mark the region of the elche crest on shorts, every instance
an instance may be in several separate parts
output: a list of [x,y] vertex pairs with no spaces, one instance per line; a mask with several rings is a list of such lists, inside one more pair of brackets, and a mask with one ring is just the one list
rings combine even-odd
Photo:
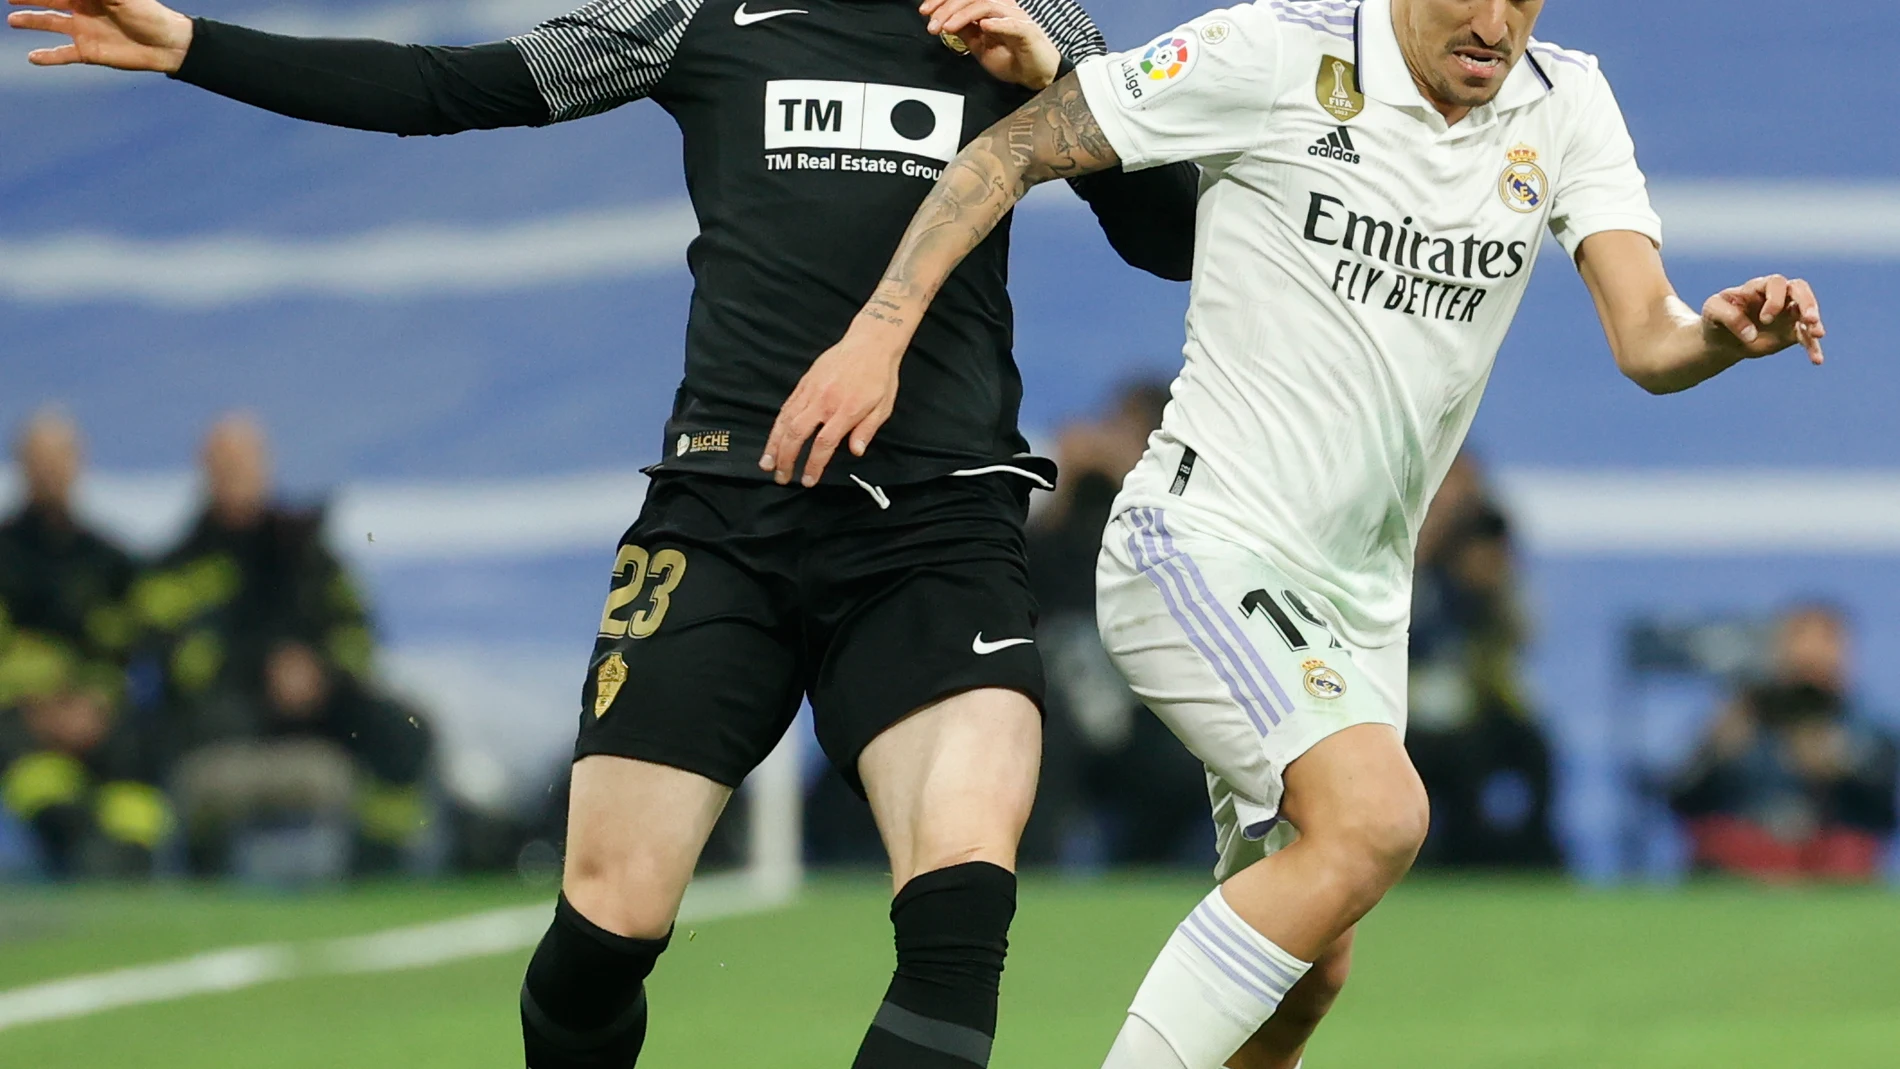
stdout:
[[621,652],[613,651],[601,662],[596,673],[596,689],[593,711],[597,719],[603,717],[610,708],[628,677],[628,669]]

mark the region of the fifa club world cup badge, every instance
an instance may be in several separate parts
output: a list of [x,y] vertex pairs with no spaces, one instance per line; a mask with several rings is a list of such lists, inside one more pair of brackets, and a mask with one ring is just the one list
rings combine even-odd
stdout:
[[611,652],[599,666],[596,677],[596,692],[593,710],[597,719],[601,718],[611,706],[628,677],[628,670],[620,652]]
[[1353,63],[1333,56],[1322,56],[1316,81],[1316,92],[1319,105],[1339,122],[1344,123],[1356,117],[1365,109],[1364,95],[1359,91],[1356,69]]
[[1544,206],[1548,185],[1547,176],[1537,163],[1540,154],[1528,145],[1520,144],[1508,152],[1509,161],[1500,179],[1500,195],[1506,206],[1517,212],[1527,214],[1536,212]]
[[1304,688],[1313,696],[1320,699],[1331,700],[1339,698],[1345,693],[1346,685],[1343,677],[1320,660],[1315,659],[1304,662]]

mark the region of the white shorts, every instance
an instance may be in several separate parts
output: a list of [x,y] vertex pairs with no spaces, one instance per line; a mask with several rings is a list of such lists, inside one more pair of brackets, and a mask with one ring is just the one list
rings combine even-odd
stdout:
[[1133,690],[1206,766],[1220,857],[1215,876],[1223,880],[1294,840],[1296,831],[1278,821],[1285,768],[1319,742],[1346,727],[1375,722],[1405,731],[1407,648],[1403,640],[1380,648],[1356,648],[1338,639],[1337,610],[1259,556],[1229,541],[1192,532],[1185,517],[1154,507],[1135,507],[1118,514],[1107,526],[1097,571],[1098,620],[1105,648]]

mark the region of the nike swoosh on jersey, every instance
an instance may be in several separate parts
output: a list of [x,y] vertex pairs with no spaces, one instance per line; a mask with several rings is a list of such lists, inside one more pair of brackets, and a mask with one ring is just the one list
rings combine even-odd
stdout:
[[734,11],[733,21],[737,25],[743,27],[783,15],[800,14],[808,14],[808,11],[801,9],[781,9],[763,12],[750,13],[746,11],[745,4],[741,3]]
[[1031,638],[1014,638],[989,642],[984,641],[981,631],[972,642],[972,651],[979,656],[986,656],[1016,645],[1031,644],[1035,641]]

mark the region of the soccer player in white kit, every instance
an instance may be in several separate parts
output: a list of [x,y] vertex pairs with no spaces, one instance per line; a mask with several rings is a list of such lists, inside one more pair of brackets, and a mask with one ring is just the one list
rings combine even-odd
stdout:
[[839,344],[821,356],[783,408],[768,452],[791,456],[815,432],[810,465],[820,468],[840,443],[859,453],[892,407],[904,345],[949,270],[1033,184],[1101,169],[1194,160],[1204,167],[1185,358],[1163,425],[1124,487],[1098,562],[1099,619],[1105,645],[1137,693],[1206,764],[1218,836],[1220,885],[1176,929],[1141,986],[1106,1062],[1110,1069],[1290,1069],[1344,981],[1354,924],[1406,873],[1427,830],[1427,798],[1405,752],[1406,648],[1414,541],[1429,503],[1463,439],[1548,231],[1579,267],[1623,373],[1654,394],[1684,390],[1740,362],[1802,344],[1818,365],[1825,331],[1810,287],[1769,275],[1710,297],[1699,315],[1677,297],[1658,255],[1662,236],[1622,115],[1595,58],[1532,39],[1542,0],[1270,0],[1210,13],[1131,51],[1091,60],[965,147],[920,209],[881,286]]

